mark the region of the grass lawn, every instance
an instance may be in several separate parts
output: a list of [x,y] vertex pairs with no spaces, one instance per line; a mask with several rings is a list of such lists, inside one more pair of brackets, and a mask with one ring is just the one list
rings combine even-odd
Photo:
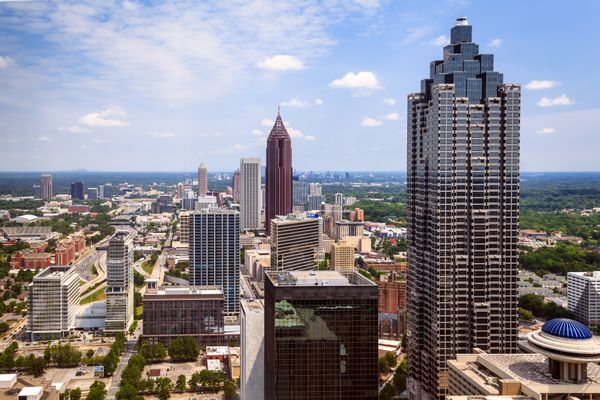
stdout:
[[143,306],[139,306],[135,308],[135,316],[141,316],[143,312]]
[[152,275],[152,273],[154,265],[149,259],[148,261],[144,261],[141,266],[142,268],[147,274]]
[[106,287],[101,288],[101,289],[96,291],[81,299],[80,304],[87,304],[92,302],[106,299]]

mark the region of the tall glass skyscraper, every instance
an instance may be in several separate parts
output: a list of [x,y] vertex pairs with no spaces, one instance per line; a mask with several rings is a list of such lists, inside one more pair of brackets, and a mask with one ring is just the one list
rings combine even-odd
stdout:
[[426,399],[443,398],[447,387],[446,361],[459,353],[471,353],[475,347],[493,353],[509,353],[517,351],[517,291],[519,190],[520,85],[504,84],[502,74],[493,70],[493,54],[480,54],[478,45],[472,41],[472,28],[465,18],[459,18],[451,31],[451,43],[444,47],[443,59],[430,62],[430,77],[421,81],[421,92],[408,95],[407,135],[408,139],[408,327],[409,395],[411,399]]

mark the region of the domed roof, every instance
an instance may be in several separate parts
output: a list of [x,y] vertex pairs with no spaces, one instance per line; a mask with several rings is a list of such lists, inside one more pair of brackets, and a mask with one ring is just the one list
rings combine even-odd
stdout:
[[542,328],[543,332],[550,335],[566,339],[574,339],[578,340],[587,339],[591,339],[593,336],[590,330],[582,323],[570,319],[558,318],[546,322]]

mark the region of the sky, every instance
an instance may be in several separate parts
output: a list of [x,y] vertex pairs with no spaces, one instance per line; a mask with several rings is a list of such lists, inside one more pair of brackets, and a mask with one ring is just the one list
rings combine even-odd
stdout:
[[419,90],[421,79],[428,77],[430,60],[440,59],[451,29],[458,16],[467,16],[482,53],[495,53],[495,69],[503,73],[505,82],[522,84],[521,170],[528,171],[600,171],[600,81],[596,72],[600,63],[600,2],[594,0],[569,2],[555,0],[533,1],[511,0],[501,2],[457,0],[433,1],[338,0],[154,1],[0,2],[0,170],[192,171],[203,161],[210,170],[231,171],[239,166],[239,157],[260,157],[264,163],[266,139],[279,107],[293,144],[293,167],[298,170],[375,171],[406,171],[406,95]]

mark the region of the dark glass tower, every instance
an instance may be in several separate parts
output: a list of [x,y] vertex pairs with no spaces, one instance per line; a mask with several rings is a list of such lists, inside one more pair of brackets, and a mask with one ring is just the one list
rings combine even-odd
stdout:
[[264,352],[265,400],[326,400],[335,399],[376,400],[378,396],[378,349],[377,330],[378,308],[378,286],[357,272],[343,273],[335,271],[292,271],[288,272],[267,272],[265,277]]
[[71,183],[71,196],[72,200],[84,200],[83,182],[75,182]]
[[292,158],[291,139],[278,112],[277,118],[273,127],[267,140],[266,159],[266,194],[265,217],[265,228],[268,234],[270,231],[270,221],[278,215],[286,215],[292,212]]
[[412,399],[442,399],[447,388],[446,361],[459,353],[471,353],[475,347],[493,353],[512,353],[517,349],[517,291],[519,190],[520,85],[503,83],[503,75],[493,69],[493,54],[479,54],[479,46],[472,42],[472,28],[465,18],[459,18],[451,31],[451,44],[444,47],[443,60],[433,61],[430,66],[430,77],[421,82],[421,92],[408,95],[408,166],[408,326],[409,394]]

